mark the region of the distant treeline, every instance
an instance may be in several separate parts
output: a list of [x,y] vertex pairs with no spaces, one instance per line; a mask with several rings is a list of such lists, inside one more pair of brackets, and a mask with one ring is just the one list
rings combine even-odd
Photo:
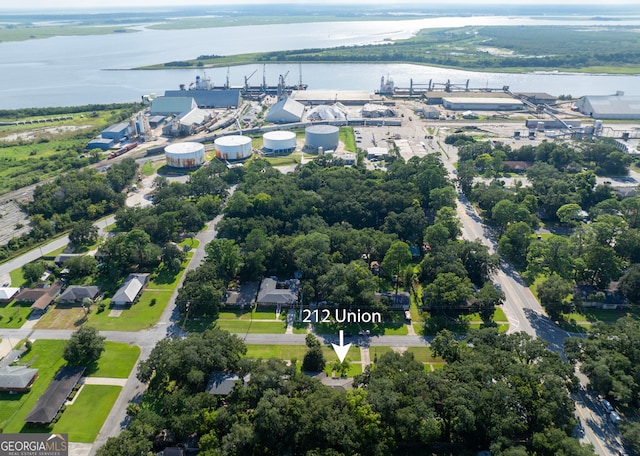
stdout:
[[94,111],[106,111],[132,108],[139,103],[113,103],[111,104],[92,104],[77,106],[49,107],[24,108],[13,110],[0,110],[0,119],[18,119],[43,116],[69,114]]

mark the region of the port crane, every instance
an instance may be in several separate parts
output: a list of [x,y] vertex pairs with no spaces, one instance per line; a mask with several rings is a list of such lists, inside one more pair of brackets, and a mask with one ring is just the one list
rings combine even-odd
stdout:
[[285,81],[290,71],[286,71],[285,75],[280,75],[279,77],[279,81],[277,89],[277,97],[278,101],[279,101],[284,98],[284,97],[286,93],[286,86]]
[[249,81],[253,75],[257,72],[257,70],[256,68],[249,76],[245,76],[244,79],[244,87],[245,91],[249,92]]

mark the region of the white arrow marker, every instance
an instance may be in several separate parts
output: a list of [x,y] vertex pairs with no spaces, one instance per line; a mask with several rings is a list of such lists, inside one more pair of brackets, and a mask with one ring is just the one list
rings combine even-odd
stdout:
[[343,362],[351,346],[351,343],[347,344],[348,345],[343,345],[344,341],[344,335],[343,330],[339,330],[339,345],[333,344],[332,345],[341,363]]

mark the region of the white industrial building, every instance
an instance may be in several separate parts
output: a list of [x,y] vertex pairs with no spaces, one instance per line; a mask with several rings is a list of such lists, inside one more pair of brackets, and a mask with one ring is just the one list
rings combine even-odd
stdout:
[[368,103],[363,106],[361,113],[363,118],[391,117],[397,116],[395,110],[390,107],[380,104]]
[[635,120],[640,120],[640,97],[636,96],[624,96],[624,92],[619,92],[615,95],[611,96],[586,96],[581,98],[576,101],[575,106],[580,112],[593,118],[600,119]]
[[488,97],[484,98],[474,97],[442,97],[442,103],[444,108],[452,110],[467,111],[467,110],[480,111],[510,111],[524,109],[524,104],[519,100],[510,98],[496,97]]
[[214,142],[217,157],[224,160],[242,160],[250,157],[252,153],[252,139],[249,137],[241,135],[229,135],[227,136],[219,137]]
[[193,134],[197,129],[213,119],[211,112],[200,109],[196,107],[189,111],[183,112],[177,115],[168,123],[162,128],[163,134],[169,136],[185,136]]
[[318,152],[323,151],[336,150],[339,142],[339,128],[332,125],[313,125],[305,128],[305,149]]
[[290,98],[286,98],[274,104],[265,117],[265,121],[273,123],[293,123],[301,121],[305,108],[303,104]]
[[182,142],[180,143],[171,144],[165,147],[165,156],[167,161],[167,165],[174,168],[192,168],[200,166],[205,163],[205,149],[203,144],[195,142]]
[[271,131],[263,134],[263,149],[266,154],[286,154],[295,151],[297,141],[295,132],[285,131]]
[[307,117],[307,121],[321,121],[342,120],[346,120],[348,116],[348,111],[346,107],[342,104],[337,102],[330,106],[328,105],[320,105],[315,107],[308,112]]

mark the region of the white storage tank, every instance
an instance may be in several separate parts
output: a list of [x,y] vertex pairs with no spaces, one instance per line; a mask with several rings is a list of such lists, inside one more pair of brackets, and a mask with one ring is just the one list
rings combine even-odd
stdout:
[[310,150],[317,151],[321,148],[325,151],[336,150],[339,142],[339,128],[331,125],[313,125],[305,129],[305,148]]
[[192,168],[200,166],[205,163],[205,149],[203,144],[195,142],[183,142],[171,144],[165,147],[165,156],[167,161],[167,165],[174,168]]
[[296,134],[289,131],[273,131],[267,132],[263,135],[263,148],[266,153],[281,154],[292,153],[296,147]]
[[250,137],[239,135],[230,135],[217,138],[214,142],[217,157],[224,160],[241,160],[250,157],[252,153],[252,141]]

